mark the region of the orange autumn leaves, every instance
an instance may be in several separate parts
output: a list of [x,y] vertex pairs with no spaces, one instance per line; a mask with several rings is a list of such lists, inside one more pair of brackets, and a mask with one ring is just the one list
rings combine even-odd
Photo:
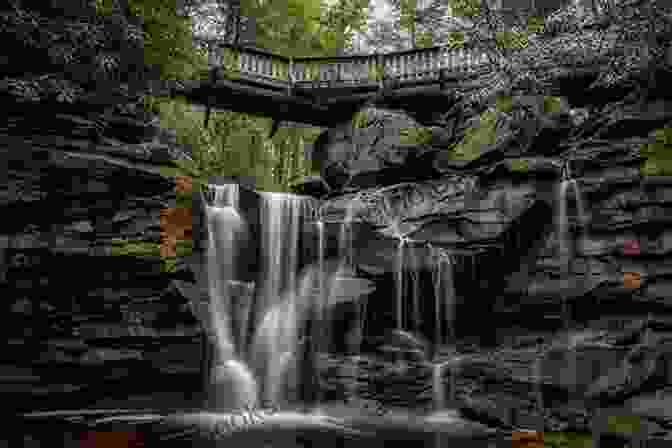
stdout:
[[[160,251],[161,257],[174,257],[177,255],[176,250],[178,240],[187,240],[192,238],[192,209],[185,207],[175,207],[171,208],[166,208],[161,210],[160,224],[161,226],[161,242]],[[175,190],[178,195],[183,194],[191,194],[193,190],[193,182],[191,178],[186,176],[175,176],[176,185]]]
[[512,434],[512,448],[544,448],[544,441],[543,434],[538,432],[514,431]]

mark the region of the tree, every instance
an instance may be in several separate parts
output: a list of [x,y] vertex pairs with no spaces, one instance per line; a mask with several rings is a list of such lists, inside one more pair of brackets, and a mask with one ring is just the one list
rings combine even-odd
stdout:
[[[269,139],[268,134],[271,124],[269,120],[225,111],[215,113],[205,129],[199,129],[198,124],[203,112],[191,110],[185,103],[178,106],[165,107],[162,116],[166,126],[179,128],[184,141],[194,148],[194,162],[182,162],[184,170],[201,179],[217,174],[234,176],[238,175],[251,176],[257,178],[257,188],[264,190],[287,191],[291,183],[309,173],[309,167],[304,158],[304,143],[315,139],[319,132],[318,128],[283,127]],[[324,56],[336,54],[351,43],[352,34],[362,27],[362,1],[342,1],[328,7],[312,0],[284,0],[272,3],[242,2],[240,8],[242,15],[255,15],[257,25],[256,46],[289,56]],[[230,40],[230,26],[232,9],[227,2],[210,2],[199,6],[191,11],[196,34],[215,36]]]
[[367,13],[369,6],[369,0],[338,0],[330,4],[325,2],[322,5],[322,14],[320,18],[320,26],[319,31],[321,35],[321,43],[326,55],[335,55],[340,52],[353,49],[353,38],[357,33],[361,33],[366,29]]

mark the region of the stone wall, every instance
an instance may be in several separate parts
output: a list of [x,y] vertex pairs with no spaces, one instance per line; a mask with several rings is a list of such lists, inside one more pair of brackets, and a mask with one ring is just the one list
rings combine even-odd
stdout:
[[[631,405],[632,400],[656,400],[646,394],[670,389],[669,376],[665,372],[669,352],[667,324],[672,313],[669,222],[672,179],[642,171],[645,158],[640,149],[654,138],[655,131],[672,124],[672,98],[659,88],[650,89],[646,98],[637,96],[630,86],[601,87],[586,93],[601,68],[597,67],[570,68],[552,82],[555,99],[530,96],[513,97],[507,109],[498,104],[482,104],[489,116],[465,109],[431,128],[431,138],[406,149],[400,158],[398,130],[391,120],[371,123],[351,136],[325,134],[315,149],[321,156],[322,177],[333,190],[322,198],[330,256],[336,257],[335,241],[348,215],[355,223],[355,271],[376,283],[376,293],[365,298],[371,315],[385,316],[388,327],[394,327],[395,265],[401,240],[408,242],[404,250],[413,253],[416,260],[428,260],[429,247],[443,248],[455,257],[457,302],[475,307],[458,310],[457,321],[484,322],[496,332],[494,353],[485,350],[485,325],[476,329],[481,352],[460,377],[465,405],[475,415],[509,418],[509,408],[527,409],[518,422],[537,416],[533,363],[545,355],[542,393],[550,404],[544,416],[546,427],[586,429],[594,406]],[[561,250],[558,216],[561,203],[559,193],[563,176],[573,181],[580,194],[582,207],[577,207],[573,186],[565,199],[568,254]],[[578,344],[559,333],[566,326],[600,333],[591,340]],[[563,370],[575,349],[579,375],[570,382]],[[421,277],[433,269],[430,261],[405,268]],[[426,282],[420,301],[435,301],[430,282]],[[645,339],[642,325],[655,327],[653,339]],[[657,80],[670,75],[669,65],[655,74]],[[385,176],[394,167],[406,176]],[[431,305],[424,321],[436,319]],[[480,135],[487,125],[493,135]],[[529,332],[537,339],[523,343]],[[656,413],[670,415],[664,405]],[[419,126],[407,117],[408,126]],[[536,346],[529,354],[523,347]],[[560,107],[546,108],[552,102]]]
[[97,136],[88,131],[95,125],[86,115],[69,108],[50,110],[42,106],[6,104],[9,126],[0,130],[0,165],[7,168],[0,179],[0,287],[5,298],[1,329],[8,349],[0,362],[2,389],[14,408],[30,409],[83,406],[105,400],[144,400],[145,407],[150,397],[176,393],[182,402],[198,398],[201,349],[201,331],[185,300],[171,284],[174,278],[192,278],[178,259],[175,272],[167,272],[161,256],[162,229],[160,216],[175,207],[175,180],[160,173],[182,154],[172,138],[147,119],[119,114],[109,116],[105,133]]

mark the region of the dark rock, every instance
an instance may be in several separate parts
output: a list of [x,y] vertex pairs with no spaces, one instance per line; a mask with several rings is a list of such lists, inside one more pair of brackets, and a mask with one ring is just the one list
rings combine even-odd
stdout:
[[300,182],[291,186],[292,192],[296,194],[305,195],[317,198],[323,197],[331,192],[329,185],[319,176],[307,176]]

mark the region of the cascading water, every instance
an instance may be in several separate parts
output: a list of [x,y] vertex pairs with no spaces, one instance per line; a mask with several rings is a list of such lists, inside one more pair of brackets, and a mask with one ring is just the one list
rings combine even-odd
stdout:
[[405,240],[400,237],[398,246],[396,262],[396,315],[397,329],[402,330],[404,329],[404,314],[403,303],[404,291],[403,289],[404,285],[403,276],[404,254],[404,246]]
[[542,353],[537,355],[533,365],[533,369],[535,402],[536,410],[538,415],[543,415],[544,410],[543,387],[543,363],[545,356],[545,352],[542,347]]
[[[455,289],[453,279],[454,262],[450,254],[443,249],[435,247],[429,244],[429,253],[432,260],[432,277],[435,301],[435,343],[438,348],[449,340],[454,342],[454,327],[453,323],[455,303]],[[449,378],[450,384],[448,393],[450,402],[454,404],[456,391],[456,377],[457,361],[456,354],[452,352],[450,361],[442,362],[436,362],[433,367],[433,388],[434,402],[436,410],[446,409],[446,395],[444,378],[445,370],[449,368]],[[440,351],[435,349],[435,353]]]
[[[569,189],[574,193],[573,198],[576,210],[576,220],[579,224],[582,231],[586,220],[585,209],[583,200],[577,180],[571,177],[570,165],[568,160],[563,169],[561,182],[558,189],[557,208],[556,224],[559,256],[565,271],[564,274],[567,279],[571,274],[571,269],[572,251],[570,247],[572,240],[569,229],[569,219],[567,210],[568,196]],[[565,317],[565,328],[569,327],[569,313],[567,307],[567,299],[566,294],[563,294],[563,314]]]
[[[352,278],[356,277],[353,265],[353,242],[352,225],[355,209],[354,207],[360,196],[356,196],[353,200],[349,202],[346,209],[346,213],[339,237],[339,264],[337,270],[333,274],[330,280],[328,296],[330,302],[334,301],[340,294],[341,282],[348,278]],[[356,385],[357,383],[356,379],[359,374],[357,363],[346,363],[344,366],[346,377],[353,378],[348,383],[348,387],[346,393],[348,399],[355,399],[357,395]],[[363,320],[359,306],[355,324],[360,331],[359,334],[352,335],[347,342],[349,352],[355,351],[359,353],[362,335],[361,334]]]
[[443,378],[445,363],[438,363],[433,365],[433,390],[434,402],[435,410],[440,410],[445,409],[446,405],[445,400],[445,387]]
[[453,324],[455,303],[455,289],[453,279],[453,261],[451,256],[443,249],[434,247],[429,244],[430,255],[433,259],[432,279],[434,287],[435,307],[435,336],[436,344],[445,344],[447,338],[454,339],[454,328]]
[[[206,208],[209,235],[208,258],[208,276],[212,325],[216,350],[208,403],[210,409],[222,411],[257,405],[261,394],[267,403],[280,404],[288,398],[286,392],[300,382],[298,369],[293,369],[295,376],[288,381],[287,375],[300,357],[297,348],[299,340],[299,326],[305,319],[308,306],[313,302],[315,274],[312,270],[302,278],[301,287],[297,289],[297,273],[299,265],[299,242],[302,235],[302,218],[311,212],[313,204],[311,199],[286,194],[266,193],[261,194],[261,273],[255,307],[257,311],[251,348],[247,351],[243,345],[241,336],[237,345],[231,333],[231,321],[246,316],[235,316],[228,287],[236,277],[234,262],[236,254],[236,238],[244,229],[244,221],[237,211],[239,188],[237,184],[219,186],[208,186],[203,195],[213,196]],[[255,376],[249,366],[254,367]]]
[[412,322],[413,326],[411,330],[418,332],[422,324],[422,317],[420,303],[421,298],[420,281],[420,262],[419,258],[423,255],[418,251],[412,249],[418,246],[409,247],[408,255],[409,291],[411,295],[410,302],[412,305]]
[[210,193],[214,193],[211,205],[205,207],[208,231],[207,264],[211,323],[215,348],[213,367],[211,374],[207,406],[219,410],[231,410],[256,405],[257,395],[257,386],[254,376],[243,362],[238,358],[232,338],[230,320],[232,313],[229,291],[229,282],[235,277],[234,266],[235,242],[237,233],[242,231],[244,223],[236,209],[239,194],[238,184],[210,186]]
[[[569,229],[569,220],[567,211],[568,193],[569,190],[573,191],[573,198],[575,206],[575,221],[579,224],[581,231],[581,241],[585,237],[584,232],[586,221],[585,208],[578,181],[572,177],[570,160],[567,160],[562,171],[562,179],[559,187],[558,202],[557,225],[557,231],[559,254],[565,272],[563,274],[567,280],[572,274],[572,251],[570,247],[572,240]],[[576,384],[577,352],[576,344],[572,341],[570,336],[570,340],[567,349],[569,350],[568,369],[573,377],[572,384]],[[569,332],[571,324],[571,319],[567,302],[568,298],[566,293],[562,293],[562,303],[565,330]],[[585,274],[590,278],[590,271]],[[573,388],[572,392],[577,392]],[[541,398],[541,392],[538,393]]]
[[303,293],[297,290],[297,275],[299,264],[299,240],[302,235],[301,228],[301,218],[312,212],[313,203],[311,199],[288,194],[263,192],[261,196],[261,265],[260,293],[257,298],[257,309],[262,310],[258,320],[253,349],[254,365],[260,370],[259,375],[263,378],[262,387],[263,398],[269,403],[282,403],[287,398],[284,394],[284,373],[287,367],[287,360],[294,357],[299,337],[298,330],[299,319],[303,312],[296,307],[305,305],[309,297],[302,297]]

